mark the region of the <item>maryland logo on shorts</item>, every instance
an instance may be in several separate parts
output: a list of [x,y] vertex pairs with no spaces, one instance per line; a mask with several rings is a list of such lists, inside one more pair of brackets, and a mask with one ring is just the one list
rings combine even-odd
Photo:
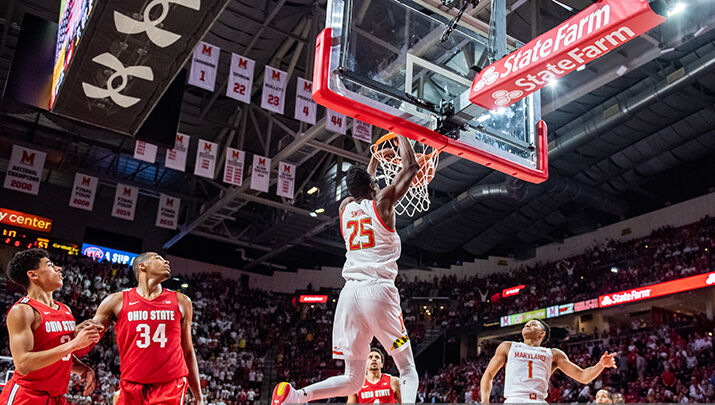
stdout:
[[409,340],[408,336],[405,335],[395,340],[393,343],[391,350],[393,350],[397,349],[407,343]]

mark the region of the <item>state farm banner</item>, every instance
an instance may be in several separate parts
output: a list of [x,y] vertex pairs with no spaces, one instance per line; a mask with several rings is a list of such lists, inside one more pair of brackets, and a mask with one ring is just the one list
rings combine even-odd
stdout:
[[96,177],[85,175],[81,173],[76,173],[71,195],[70,197],[69,206],[89,211],[92,211],[98,183],[98,178]]
[[188,82],[190,84],[214,92],[216,75],[220,53],[220,48],[205,42],[199,42],[194,51]]
[[281,114],[283,114],[285,105],[285,95],[287,83],[287,73],[281,70],[273,68],[269,66],[265,66],[263,89],[262,94],[261,107],[267,110]]
[[333,111],[327,108],[327,111],[325,125],[326,130],[338,133],[345,135],[347,131],[347,118],[346,116]]
[[242,186],[243,171],[245,156],[245,152],[240,150],[228,147],[226,151],[225,163],[223,181],[226,183],[238,186]]
[[295,165],[290,164],[283,162],[279,162],[278,174],[277,183],[277,195],[283,197],[287,198],[292,199],[294,198],[294,194],[296,171]]
[[557,79],[618,47],[662,23],[666,19],[654,13],[646,0],[602,0],[596,2],[551,30],[532,40],[522,47],[484,69],[474,79],[469,98],[471,102],[489,109],[509,106]]
[[599,296],[598,301],[598,306],[602,308],[622,304],[683,292],[715,285],[715,272],[710,272],[688,277],[660,283],[645,286]]
[[30,194],[37,195],[39,191],[39,187],[46,157],[46,153],[16,145],[13,146],[4,183],[4,188]]
[[250,188],[257,191],[268,192],[270,181],[270,170],[271,160],[270,158],[257,155],[254,155],[252,168]]
[[245,103],[250,104],[251,92],[255,65],[255,61],[237,54],[233,53],[232,54],[229,77],[227,85],[226,96],[230,97]]
[[177,228],[179,211],[180,207],[181,199],[171,196],[163,194],[160,194],[160,198],[155,226],[168,229],[176,230]]
[[137,140],[135,144],[134,157],[135,159],[145,161],[151,163],[155,163],[158,148],[157,146],[143,141]]
[[372,124],[355,119],[353,119],[352,136],[356,139],[369,143],[372,143]]
[[133,220],[138,196],[139,189],[137,188],[121,184],[117,184],[116,189],[114,203],[112,211],[112,216],[123,219],[129,220]]
[[218,144],[199,139],[194,174],[197,175],[209,178],[214,178],[218,149]]
[[315,125],[317,116],[317,105],[312,98],[312,82],[298,77],[297,82],[296,99],[294,117],[298,120],[314,125]]
[[183,172],[185,172],[185,169],[188,151],[190,138],[188,135],[177,133],[175,140],[175,144],[174,148],[167,151],[165,162],[165,167]]

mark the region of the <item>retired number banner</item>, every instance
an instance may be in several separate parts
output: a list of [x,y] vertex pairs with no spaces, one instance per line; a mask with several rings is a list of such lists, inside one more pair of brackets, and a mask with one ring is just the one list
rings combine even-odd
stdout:
[[327,109],[325,124],[326,130],[338,133],[345,135],[347,131],[347,118],[346,116],[333,111],[329,109]]
[[284,114],[285,100],[285,95],[287,83],[287,73],[278,69],[273,68],[269,66],[265,66],[263,89],[262,94],[261,107],[267,110],[280,114]]
[[226,96],[230,97],[250,105],[251,91],[252,88],[255,63],[253,60],[234,53],[232,54],[230,74],[227,86]]
[[312,98],[312,82],[306,80],[298,77],[297,84],[296,99],[294,116],[297,120],[305,122],[310,124],[315,125],[317,116],[317,105]]
[[220,53],[220,48],[205,42],[199,42],[194,51],[188,82],[190,84],[214,92],[215,82]]

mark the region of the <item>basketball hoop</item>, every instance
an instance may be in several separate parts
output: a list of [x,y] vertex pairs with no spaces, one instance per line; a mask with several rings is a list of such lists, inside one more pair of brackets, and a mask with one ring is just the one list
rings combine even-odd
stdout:
[[[428,190],[428,184],[433,180],[438,161],[439,151],[427,145],[417,142],[411,141],[420,167],[407,192],[395,205],[395,212],[399,215],[405,214],[411,217],[418,212],[423,212],[429,209],[430,205]],[[397,134],[390,132],[377,140],[371,147],[372,156],[376,158],[384,174],[388,185],[392,183],[396,175],[402,169],[402,160],[397,152],[397,143],[396,139]]]

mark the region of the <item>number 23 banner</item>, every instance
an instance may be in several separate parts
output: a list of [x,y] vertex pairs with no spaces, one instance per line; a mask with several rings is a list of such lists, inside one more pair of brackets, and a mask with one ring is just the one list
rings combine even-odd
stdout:
[[284,114],[285,100],[285,95],[288,79],[286,72],[267,66],[265,68],[262,96],[261,107],[267,110],[280,114]]

